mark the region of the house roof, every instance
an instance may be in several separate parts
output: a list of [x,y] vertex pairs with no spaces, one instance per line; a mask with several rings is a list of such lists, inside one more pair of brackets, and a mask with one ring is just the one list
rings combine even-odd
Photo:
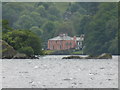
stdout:
[[85,39],[81,37],[76,37],[76,41],[83,41]]
[[77,42],[78,41],[83,41],[84,39],[84,37],[79,36],[81,37],[76,37],[77,36],[72,37],[71,37],[66,34],[60,34],[59,36],[49,39],[50,40],[74,40],[74,37],[75,37]]
[[73,40],[72,37],[68,36],[64,35],[66,36],[59,36],[49,39],[50,40]]

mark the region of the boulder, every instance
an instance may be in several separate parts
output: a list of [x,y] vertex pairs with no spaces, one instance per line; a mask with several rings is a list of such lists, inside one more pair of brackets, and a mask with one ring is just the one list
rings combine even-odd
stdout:
[[11,46],[6,42],[2,40],[0,40],[0,44],[2,45],[2,58],[4,59],[5,58],[10,59],[14,57],[14,55],[18,54],[17,53],[12,46]]
[[39,57],[33,56],[28,56],[25,54],[21,53],[17,53],[13,58],[14,59],[39,59]]
[[62,59],[112,59],[112,55],[107,53],[104,53],[98,56],[94,56],[90,55],[86,57],[74,56],[63,57]]
[[19,53],[15,50],[13,50],[15,49],[6,42],[2,40],[0,40],[0,47],[3,47],[1,48],[0,49],[0,58],[5,59],[39,59],[39,58],[33,55],[34,56],[27,56],[26,54],[20,53]]
[[66,57],[61,58],[63,59],[83,59],[83,57],[77,56],[70,56]]
[[112,55],[107,53],[104,53],[100,55],[96,58],[101,59],[112,59]]
[[97,56],[90,55],[84,58],[85,59],[97,59]]
[[27,59],[28,57],[26,54],[18,53],[15,55],[14,55],[13,59]]

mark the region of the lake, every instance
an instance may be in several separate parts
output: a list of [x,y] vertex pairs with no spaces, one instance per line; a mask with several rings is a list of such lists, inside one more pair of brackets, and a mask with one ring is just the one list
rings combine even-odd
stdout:
[[6,59],[2,60],[2,87],[5,88],[118,88],[118,56],[113,56],[113,59],[81,59],[83,60],[75,59],[62,59],[62,57],[67,56],[69,55],[49,55],[47,56],[43,56],[38,59],[14,59]]

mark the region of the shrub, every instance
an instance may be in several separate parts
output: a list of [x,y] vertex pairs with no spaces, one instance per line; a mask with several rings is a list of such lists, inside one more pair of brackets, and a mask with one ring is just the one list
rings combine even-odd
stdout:
[[34,55],[34,52],[32,48],[30,47],[24,47],[18,50],[20,53],[23,53],[29,56]]

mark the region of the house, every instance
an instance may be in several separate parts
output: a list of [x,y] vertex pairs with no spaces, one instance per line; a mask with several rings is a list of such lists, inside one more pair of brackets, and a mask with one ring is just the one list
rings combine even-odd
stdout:
[[84,35],[82,35],[79,37],[73,36],[75,37],[71,37],[66,34],[60,34],[59,36],[52,38],[48,40],[48,49],[51,50],[63,50],[70,49],[75,48],[73,49],[78,49],[82,48],[82,43],[84,39]]

